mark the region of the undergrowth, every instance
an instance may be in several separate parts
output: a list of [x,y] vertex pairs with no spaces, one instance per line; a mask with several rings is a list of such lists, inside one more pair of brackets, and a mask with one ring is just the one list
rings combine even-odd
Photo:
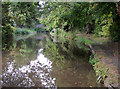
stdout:
[[104,70],[103,68],[105,68],[99,63],[98,58],[94,57],[96,56],[92,54],[90,57],[90,60],[89,61],[93,66],[96,73],[97,78],[98,76],[97,81],[99,83],[103,83],[108,74],[108,72],[109,68],[107,66]]

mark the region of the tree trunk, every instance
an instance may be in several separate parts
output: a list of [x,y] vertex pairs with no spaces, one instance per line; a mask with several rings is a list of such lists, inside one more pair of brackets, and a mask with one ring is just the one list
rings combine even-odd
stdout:
[[120,18],[120,1],[118,2],[116,2],[117,10]]

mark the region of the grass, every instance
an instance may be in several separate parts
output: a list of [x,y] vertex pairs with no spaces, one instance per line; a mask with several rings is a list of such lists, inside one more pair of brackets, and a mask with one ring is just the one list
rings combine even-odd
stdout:
[[87,45],[87,44],[91,44],[95,43],[83,37],[77,37],[76,40],[78,40],[78,41]]
[[82,37],[88,39],[90,38],[91,39],[101,44],[111,41],[109,37],[103,37],[97,36],[94,34],[85,34],[85,32],[78,31],[76,34],[78,37]]
[[104,81],[106,77],[107,77],[109,68],[107,67],[108,66],[104,67],[99,63],[99,61],[97,57],[94,56],[96,55],[91,55],[90,58],[89,62],[94,66],[94,70],[96,71],[96,76],[98,76],[97,81],[99,83],[105,82]]
[[16,28],[15,33],[16,34],[26,34],[35,33],[35,30],[32,28]]

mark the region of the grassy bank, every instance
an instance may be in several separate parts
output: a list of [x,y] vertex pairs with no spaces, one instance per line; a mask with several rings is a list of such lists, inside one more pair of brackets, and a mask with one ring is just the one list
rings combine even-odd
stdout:
[[95,43],[91,41],[86,38],[82,37],[76,37],[77,41],[84,44],[88,47],[91,52],[90,58],[89,61],[93,67],[96,73],[97,78],[97,82],[100,83],[104,84],[104,81],[107,76],[108,76],[108,72],[109,68],[106,66],[104,66],[100,63],[99,58],[96,54],[94,50],[91,46],[91,44],[95,44]]
[[45,30],[41,28],[37,27],[38,28],[15,28],[15,34],[21,34],[22,35],[27,34],[36,33],[45,32]]
[[96,73],[97,78],[97,82],[100,83],[104,84],[105,77],[106,79],[108,75],[108,71],[110,69],[106,66],[103,66],[100,62],[97,56],[92,54],[90,57],[90,60],[89,61],[92,65]]
[[16,34],[23,34],[21,35],[26,34],[35,33],[36,31],[32,28],[16,28],[15,33]]
[[[117,52],[118,48],[117,49],[118,45],[118,42],[111,42],[109,38],[105,38],[95,37],[94,35],[90,34],[79,34],[79,36],[78,36],[80,41],[82,41],[85,45],[89,46],[91,51],[94,51],[90,57],[90,60],[89,61],[92,65],[96,73],[96,75],[98,78],[97,77],[97,82],[103,83],[105,86],[106,87],[115,87],[119,86],[119,82],[118,77],[119,79],[118,67],[118,63],[117,65],[118,61],[117,59],[118,57],[118,50]],[[92,43],[91,41],[90,39],[92,39]],[[81,38],[82,36],[82,40]]]

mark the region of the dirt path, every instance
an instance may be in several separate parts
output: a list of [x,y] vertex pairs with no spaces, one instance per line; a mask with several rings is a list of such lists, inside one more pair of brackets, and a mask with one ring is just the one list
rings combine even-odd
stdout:
[[109,68],[108,74],[107,77],[104,82],[105,86],[108,87],[112,86],[115,87],[120,87],[120,78],[119,80],[120,76],[119,74],[120,70],[119,72],[120,68],[120,61],[118,59],[119,54],[118,51],[120,51],[120,50],[118,50],[119,43],[117,42],[112,42],[105,38],[92,37],[94,36],[90,34],[87,35],[85,34],[77,34],[77,36],[83,37],[87,39],[88,39],[94,43],[92,44],[91,44],[95,52],[97,57],[99,60],[99,65],[97,66],[101,66],[103,67],[97,69],[104,70],[105,72],[105,68]]
[[[119,61],[118,61],[118,57],[117,57],[114,55],[114,51],[112,49],[114,44],[116,46],[116,49],[115,49],[117,53],[116,55],[118,54],[118,43],[110,43],[106,46],[105,45],[101,44],[91,39],[88,39],[97,44],[97,45],[95,45],[95,46],[99,46],[110,59],[113,60],[110,63],[113,63],[114,64],[114,66],[117,66],[120,69],[120,66],[118,64]],[[95,49],[97,51],[97,49]],[[93,45],[94,46],[94,45]],[[109,62],[109,61],[108,62]]]

